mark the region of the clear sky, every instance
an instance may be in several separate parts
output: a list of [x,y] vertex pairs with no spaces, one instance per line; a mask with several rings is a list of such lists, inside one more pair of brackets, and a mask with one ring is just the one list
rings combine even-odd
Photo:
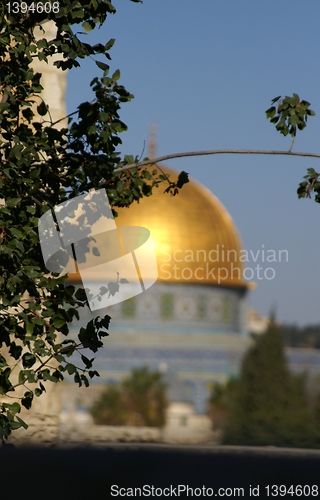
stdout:
[[[224,148],[255,149],[289,149],[291,138],[281,136],[267,120],[264,113],[275,96],[296,94],[309,101],[316,115],[309,120],[307,128],[298,135],[293,151],[319,152],[320,124],[320,7],[319,0],[284,0],[280,1],[232,0],[144,0],[143,5],[124,0],[115,0],[117,14],[110,17],[102,28],[88,35],[86,40],[104,43],[112,37],[117,40],[111,52],[111,70],[121,69],[121,82],[136,98],[123,106],[120,118],[130,127],[122,136],[122,154],[140,155],[148,138],[148,129],[151,123],[157,124],[157,156],[178,152]],[[320,170],[319,160],[287,157],[219,155],[166,162],[171,167],[185,171],[209,188],[228,209],[240,232],[244,247],[255,256],[260,249],[259,260],[246,263],[247,267],[275,268],[274,279],[254,279],[259,286],[249,296],[249,304],[265,316],[275,306],[278,320],[302,325],[320,322],[320,230],[320,205],[311,200],[298,200],[296,190],[308,166]],[[88,83],[101,72],[92,61],[83,61],[82,67],[68,72],[67,111],[72,112],[80,102],[92,99]],[[288,251],[288,261],[267,263],[262,261],[262,250]]]

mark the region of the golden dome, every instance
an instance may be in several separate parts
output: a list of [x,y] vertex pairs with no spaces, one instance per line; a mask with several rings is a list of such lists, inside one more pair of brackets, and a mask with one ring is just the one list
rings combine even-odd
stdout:
[[[158,281],[172,283],[218,284],[224,286],[248,287],[243,278],[243,266],[239,259],[242,246],[238,232],[230,215],[221,203],[209,190],[194,180],[184,185],[177,195],[173,196],[163,192],[166,186],[162,183],[158,188],[154,188],[152,196],[141,199],[139,203],[135,202],[127,208],[117,208],[118,216],[115,220],[118,227],[125,226],[143,226],[149,229],[155,246],[159,273]],[[176,180],[178,173],[166,167],[162,167],[172,180]]]

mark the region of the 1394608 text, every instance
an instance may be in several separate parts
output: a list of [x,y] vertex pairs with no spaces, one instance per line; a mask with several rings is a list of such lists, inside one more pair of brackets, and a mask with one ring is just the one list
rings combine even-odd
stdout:
[[24,14],[29,13],[27,14],[38,13],[58,13],[60,9],[60,4],[58,1],[50,2],[52,1],[41,2],[37,1],[30,4],[28,4],[24,1],[20,2],[15,1],[11,2],[5,3],[9,14],[17,14],[19,13]]

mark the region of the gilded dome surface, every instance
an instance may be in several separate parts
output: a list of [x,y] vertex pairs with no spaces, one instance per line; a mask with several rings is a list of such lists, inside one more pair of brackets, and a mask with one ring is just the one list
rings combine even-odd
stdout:
[[[217,198],[206,188],[194,180],[184,185],[175,197],[165,192],[166,184],[161,184],[158,188],[154,188],[152,196],[141,199],[139,203],[135,202],[128,208],[117,208],[118,216],[115,220],[118,227],[125,226],[143,226],[149,229],[156,249],[159,276],[157,280],[163,282],[209,284],[214,284],[243,287],[247,286],[243,277],[243,265],[239,258],[242,247],[239,235],[231,216]],[[176,180],[179,173],[165,166],[162,170],[169,175],[171,180]]]

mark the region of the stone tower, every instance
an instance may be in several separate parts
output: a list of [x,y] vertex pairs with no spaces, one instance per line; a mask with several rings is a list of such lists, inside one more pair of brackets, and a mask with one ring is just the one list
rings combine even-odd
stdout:
[[[56,55],[49,58],[47,63],[36,59],[33,66],[35,71],[42,74],[41,83],[44,89],[41,95],[45,102],[49,107],[51,116],[54,123],[63,118],[67,115],[65,100],[66,92],[66,72],[56,68],[53,63],[62,56]],[[53,22],[49,22],[44,25],[45,34],[38,28],[35,34],[37,38],[44,37],[50,40],[54,38],[56,33],[56,29]],[[67,126],[67,120],[65,119],[55,125],[56,128],[61,128]]]

